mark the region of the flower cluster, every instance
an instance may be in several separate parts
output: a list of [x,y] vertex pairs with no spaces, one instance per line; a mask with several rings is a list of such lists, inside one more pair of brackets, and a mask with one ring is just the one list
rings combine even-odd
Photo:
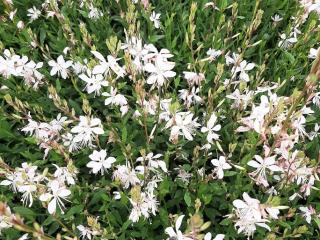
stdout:
[[22,240],[32,236],[41,239],[145,239],[214,240],[246,238],[261,239],[276,239],[307,238],[312,235],[316,236],[320,218],[317,193],[319,189],[320,81],[319,25],[320,4],[318,0],[284,0],[280,5],[267,1],[171,1],[166,7],[162,1],[136,0],[97,1],[89,0],[72,1],[45,0],[40,4],[27,0],[24,6],[10,0],[1,2],[0,19],[0,179],[1,192],[0,211],[0,232],[4,239],[17,239],[20,231]]

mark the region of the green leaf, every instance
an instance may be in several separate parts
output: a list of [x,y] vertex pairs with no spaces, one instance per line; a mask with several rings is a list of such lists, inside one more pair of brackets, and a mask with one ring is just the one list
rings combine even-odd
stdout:
[[18,214],[24,218],[31,220],[34,220],[36,215],[35,211],[34,213],[30,208],[28,208],[20,206],[16,207],[13,207],[13,212],[17,213]]
[[192,203],[191,201],[191,197],[189,193],[190,192],[186,192],[184,196],[184,199],[188,207],[190,207]]

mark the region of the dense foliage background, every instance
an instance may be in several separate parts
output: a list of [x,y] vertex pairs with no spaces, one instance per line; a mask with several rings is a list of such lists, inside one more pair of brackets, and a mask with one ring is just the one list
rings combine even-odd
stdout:
[[[319,21],[320,3],[316,1],[275,0],[267,1],[256,0],[176,1],[171,0],[143,1],[64,0],[30,1],[3,0],[0,4],[0,72],[0,133],[1,181],[5,180],[26,162],[37,167],[37,173],[44,178],[31,193],[32,205],[29,200],[22,201],[24,190],[16,191],[3,181],[0,187],[0,219],[1,239],[18,239],[22,236],[37,239],[79,239],[81,235],[85,238],[104,239],[186,239],[204,239],[205,233],[224,234],[226,239],[244,239],[253,235],[253,239],[318,239],[320,224],[320,199],[318,189],[319,142],[317,124],[320,119],[318,87],[319,83],[316,54],[312,55],[319,46]],[[262,216],[260,223],[267,224],[271,229],[251,223],[257,229],[241,231],[236,223],[246,213],[237,211],[236,199],[243,200],[243,192],[260,201],[262,207],[278,208],[277,218]],[[72,192],[62,201],[65,206],[51,214],[47,210],[49,200],[39,196],[50,191],[58,167],[67,167],[76,184],[61,184]],[[81,122],[80,116],[100,119],[101,133],[90,136],[92,143],[71,149],[62,135],[77,132],[74,128]],[[43,76],[37,85],[23,74],[7,73],[11,67],[5,49],[13,55],[25,56],[36,63],[44,62],[38,70]],[[62,125],[63,133],[45,139],[35,133],[38,125],[31,130],[30,120],[40,123],[49,123],[59,115],[69,118]],[[89,85],[96,87],[95,83],[88,83],[83,75],[91,76],[86,70],[103,65],[99,52],[111,66],[111,56],[119,63],[107,73],[101,75],[106,82],[89,93]],[[164,84],[149,79],[152,61],[158,61],[155,56],[169,53],[173,56],[161,63],[173,62],[174,67],[162,67],[177,74],[164,77]],[[150,182],[157,185],[152,190],[156,208],[155,213],[142,214],[134,221],[131,214],[135,204],[146,193]],[[266,158],[274,155],[280,175],[266,167],[267,184],[252,173],[255,169],[248,162],[255,160],[256,155]],[[138,69],[136,59],[138,53],[125,46],[134,37],[141,39],[142,48],[151,43],[159,52],[153,52],[153,59],[142,61],[143,70]],[[87,165],[94,151],[106,150],[108,156],[116,160],[102,172],[93,173]],[[247,131],[239,131],[239,127],[245,126],[243,119],[255,111],[264,119],[260,127],[252,126]],[[141,165],[144,173],[136,169],[134,176],[128,176],[130,187],[126,187],[115,173],[120,165],[132,170]],[[294,154],[300,158],[292,177],[286,169],[286,162]],[[59,56],[63,55],[67,77],[62,74],[64,67],[54,73],[52,69]],[[113,87],[125,98],[126,105],[120,95],[106,105],[104,91],[110,95]],[[160,154],[151,167],[146,157],[148,153]],[[207,124],[213,113],[217,118],[213,125],[222,125],[214,130]],[[180,215],[185,215],[180,230],[174,228],[175,223]],[[283,141],[294,137],[293,146],[282,148]],[[266,113],[262,113],[262,96],[268,97]],[[227,165],[219,167],[221,155],[225,157]],[[310,222],[300,207],[308,207]],[[153,13],[161,13],[159,20],[150,19]],[[309,183],[310,194],[300,189]],[[40,11],[39,15],[30,11],[34,6]],[[188,117],[178,112],[186,112],[194,122],[188,122]],[[171,225],[177,236],[168,234]],[[219,134],[209,140],[208,132]],[[188,80],[185,71],[195,73]],[[270,128],[275,126],[281,128],[276,133]],[[164,99],[171,99],[171,103],[165,106]],[[230,97],[237,90],[241,96]],[[154,62],[159,74],[160,63]],[[74,65],[66,67],[68,59]],[[5,211],[6,206],[10,207],[11,214]],[[217,159],[218,165],[213,164],[212,159]],[[87,228],[87,235],[81,226]]]

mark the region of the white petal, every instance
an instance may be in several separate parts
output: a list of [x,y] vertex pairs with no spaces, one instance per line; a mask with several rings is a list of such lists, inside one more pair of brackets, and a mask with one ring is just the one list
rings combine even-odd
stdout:
[[180,227],[182,223],[182,221],[185,215],[180,215],[182,216],[179,216],[176,222],[175,227],[177,231]]
[[238,199],[233,201],[233,206],[240,209],[242,208],[246,208],[247,206],[247,204],[243,201]]
[[51,214],[55,213],[56,209],[56,200],[54,197],[53,201],[52,199],[48,205],[48,212]]

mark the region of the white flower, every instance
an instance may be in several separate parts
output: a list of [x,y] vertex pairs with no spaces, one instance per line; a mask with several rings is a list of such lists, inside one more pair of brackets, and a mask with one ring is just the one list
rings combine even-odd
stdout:
[[75,168],[72,172],[67,168],[69,167],[60,167],[55,164],[52,164],[57,168],[54,174],[54,177],[58,179],[59,179],[59,181],[65,182],[69,185],[73,185],[75,184],[75,180],[77,171]]
[[235,207],[235,211],[236,215],[238,218],[236,222],[235,227],[238,227],[238,233],[245,232],[243,233],[249,237],[252,236],[256,229],[256,225],[262,227],[266,228],[267,230],[271,231],[270,227],[265,223],[269,221],[267,220],[262,217],[260,201],[256,199],[250,197],[247,193],[243,193],[243,197],[244,201],[238,199],[233,201],[233,206]]
[[262,184],[266,187],[269,185],[267,179],[266,173],[266,169],[268,169],[274,172],[282,172],[283,170],[279,166],[275,165],[275,160],[276,156],[274,156],[268,157],[263,159],[261,156],[257,155],[254,156],[256,160],[252,160],[247,163],[250,166],[257,169],[253,172],[249,174],[255,177],[258,184]]
[[275,22],[279,22],[283,20],[284,19],[277,14],[275,14],[275,15],[270,18]]
[[181,240],[191,240],[192,238],[185,237],[181,231],[180,229],[184,215],[182,215],[178,217],[175,224],[175,228],[171,227],[167,227],[165,230],[165,233],[170,236],[166,239],[168,240],[172,239]]
[[149,44],[145,46],[145,48],[149,53],[144,56],[143,60],[147,62],[154,61],[159,61],[168,62],[168,58],[174,57],[173,56],[168,49],[161,49],[159,52],[158,50],[153,44]]
[[174,62],[163,61],[163,59],[161,59],[157,58],[154,64],[150,63],[147,63],[144,68],[145,71],[150,73],[152,74],[148,77],[147,82],[149,84],[155,85],[161,88],[164,84],[166,79],[176,76],[176,72],[170,71],[174,68],[175,64]]
[[200,88],[193,87],[192,86],[191,91],[187,89],[183,89],[179,90],[179,98],[184,101],[184,103],[187,107],[188,108],[192,105],[190,104],[195,104],[202,103],[203,101],[203,100],[200,96],[196,95],[199,94],[200,90]]
[[[167,170],[165,162],[163,160],[159,160],[160,157],[162,157],[162,154],[159,154],[153,155],[152,151],[150,154],[149,152],[146,156],[142,157],[139,157],[135,160],[138,162],[142,162],[150,168],[150,170],[154,170],[158,168],[160,168],[163,172],[167,172]],[[143,166],[139,166],[135,169],[138,170],[143,174],[144,172],[145,167]]]
[[92,172],[95,174],[97,174],[100,170],[102,176],[106,170],[112,167],[110,166],[117,160],[113,157],[110,157],[106,158],[107,156],[106,150],[96,151],[95,149],[92,154],[89,155],[89,158],[93,161],[91,161],[86,165],[88,168],[92,168]]
[[4,57],[0,56],[0,74],[5,78],[9,78],[11,75],[18,76],[20,75],[20,71],[17,67],[17,63],[20,58],[20,56],[16,55],[12,55],[10,51],[7,49],[5,49],[3,53]]
[[11,212],[11,208],[10,210],[9,206],[4,205],[5,207],[5,209],[2,209],[2,210],[4,214],[1,214],[0,217],[0,237],[1,235],[1,231],[4,229],[11,228],[12,226],[11,222],[10,221],[12,216],[14,216]]
[[103,14],[99,9],[95,7],[91,4],[90,4],[89,8],[89,12],[88,17],[91,19],[96,20],[103,16]]
[[221,50],[217,50],[215,49],[209,48],[209,50],[205,53],[209,56],[210,60],[214,60],[222,54],[222,51]]
[[23,235],[17,240],[27,240],[29,238],[29,234],[28,233]]
[[319,132],[320,128],[320,124],[319,126],[317,122],[314,127],[314,131],[310,132],[309,135],[309,139],[312,140],[316,137],[318,137],[320,133]]
[[313,104],[315,104],[319,109],[320,107],[320,92],[316,92],[313,98],[312,99]]
[[286,49],[291,47],[292,45],[298,41],[296,37],[295,36],[291,37],[287,37],[285,33],[284,33],[280,35],[281,40],[279,41],[278,46],[279,47]]
[[140,183],[140,181],[136,174],[135,170],[131,168],[129,164],[127,162],[127,165],[120,165],[116,166],[117,168],[113,173],[113,179],[118,180],[119,180],[124,187],[124,188],[128,189],[130,185],[135,186],[135,185]]
[[193,119],[193,113],[189,112],[179,112],[168,121],[165,127],[166,128],[171,128],[170,140],[174,142],[177,141],[178,136],[180,135],[184,136],[187,140],[192,141],[193,139],[194,130],[198,127],[200,126],[200,124],[196,122],[197,118]]
[[155,28],[159,28],[160,26],[160,15],[162,14],[158,13],[157,13],[153,11],[151,16],[150,17],[150,22],[151,20],[154,24]]
[[22,29],[24,28],[24,22],[23,21],[19,21],[17,24],[17,28],[21,30]]
[[41,11],[39,10],[34,6],[26,11],[28,12],[27,16],[30,17],[31,21],[31,22],[39,18],[41,14]]
[[99,74],[93,75],[91,71],[89,70],[87,70],[87,74],[83,74],[79,75],[79,78],[86,82],[86,86],[85,88],[89,94],[94,92],[95,94],[99,95],[102,87],[104,86],[108,86],[109,85],[107,81],[105,80],[103,75],[101,74]]
[[149,51],[144,46],[141,38],[133,36],[134,37],[128,38],[126,35],[126,43],[121,46],[123,47],[120,47],[130,54],[133,58],[133,63],[136,68],[137,71],[141,72],[143,69],[144,65],[143,61],[144,57],[148,54]]
[[190,86],[197,85],[201,85],[201,83],[205,78],[204,74],[203,73],[199,73],[193,72],[184,71],[184,73],[183,71],[184,77],[187,81]]
[[252,99],[254,94],[253,91],[250,91],[244,94],[241,94],[239,90],[237,88],[232,94],[225,96],[228,98],[234,100],[234,102],[231,107],[235,109],[239,108],[244,109],[246,109],[249,103]]
[[77,228],[80,232],[80,238],[87,239],[91,240],[92,238],[92,230],[88,227],[86,227],[82,225],[78,225]]
[[113,72],[117,75],[117,78],[124,77],[126,75],[126,71],[125,71],[124,67],[122,67],[116,62],[120,59],[117,59],[110,55],[107,56],[109,66]]
[[239,79],[243,81],[248,82],[250,81],[249,76],[246,71],[248,71],[252,70],[255,66],[255,64],[253,63],[247,63],[246,59],[245,61],[244,59],[241,63],[234,68],[233,68],[232,72],[234,71],[236,73],[240,73],[239,78]]
[[80,238],[84,239],[88,239],[91,240],[93,236],[101,235],[101,233],[100,232],[89,227],[84,226],[82,225],[78,225],[77,228],[80,232]]
[[43,75],[36,69],[40,69],[43,65],[43,63],[42,62],[36,63],[35,62],[31,60],[30,62],[24,64],[23,66],[23,70],[21,74],[23,77],[26,85],[31,86],[35,89],[36,89],[40,86],[39,85],[43,84],[42,79],[43,79]]
[[215,238],[212,239],[212,235],[209,231],[204,237],[204,240],[223,240],[225,236],[224,234],[217,234]]
[[110,68],[109,64],[105,58],[104,58],[102,54],[96,51],[91,51],[92,55],[93,54],[98,60],[99,58],[100,64],[95,66],[92,71],[93,74],[107,74],[109,72],[109,68]]
[[306,219],[307,223],[309,223],[310,224],[312,219],[312,215],[315,215],[316,213],[315,209],[311,206],[307,207],[299,207],[299,209],[302,213],[302,216]]
[[73,141],[80,144],[82,147],[88,146],[92,147],[92,140],[94,136],[94,134],[100,135],[104,133],[104,131],[101,125],[101,120],[97,118],[89,118],[85,116],[81,116],[79,117],[80,121],[79,124],[71,129],[71,133],[73,133],[78,134],[74,137]]
[[240,60],[240,55],[236,53],[232,53],[230,57],[230,53],[228,53],[225,55],[226,63],[228,66],[231,65],[239,65],[239,63],[241,59]]
[[115,201],[116,200],[122,199],[121,198],[121,193],[117,191],[114,191],[113,193]]
[[215,171],[217,172],[218,179],[222,179],[224,176],[224,170],[227,170],[232,168],[231,165],[230,165],[226,162],[226,158],[224,156],[220,156],[218,161],[218,159],[212,159],[211,161],[212,165],[216,166],[215,167]]
[[[88,70],[87,66],[78,61],[76,62],[74,62],[72,66],[74,73],[76,73],[78,75],[82,73],[84,73]],[[84,59],[85,64],[87,60],[88,59]],[[92,73],[95,74],[97,73]]]
[[316,59],[319,49],[318,47],[318,49],[312,48],[311,48],[309,52],[308,58],[312,59]]
[[217,121],[217,118],[215,114],[216,113],[212,113],[206,127],[202,127],[201,130],[201,132],[205,133],[209,133],[207,135],[207,140],[209,143],[213,143],[213,140],[217,140],[219,139],[219,135],[215,132],[217,132],[221,129],[221,125],[219,124],[215,125]]
[[132,222],[136,222],[138,221],[140,217],[149,218],[150,214],[156,215],[156,210],[157,212],[159,203],[152,192],[141,192],[140,197],[139,199],[135,200],[131,198],[129,199],[133,207],[132,208],[129,218]]
[[192,174],[187,172],[182,166],[178,166],[180,167],[173,169],[176,170],[179,172],[177,176],[177,178],[181,180],[183,182],[187,184],[188,182],[189,184],[189,180],[192,176]]
[[122,106],[127,105],[127,101],[125,97],[121,94],[117,94],[117,89],[112,87],[110,89],[110,93],[106,92],[102,93],[102,95],[108,97],[105,100],[105,105],[113,105]]
[[31,207],[33,203],[33,192],[34,194],[37,190],[37,186],[36,185],[31,183],[32,184],[24,183],[23,185],[19,186],[18,191],[22,193],[23,193],[22,198],[22,200],[23,204],[27,204],[28,201],[29,203],[28,207]]
[[149,218],[150,213],[149,215],[148,207],[147,203],[142,200],[138,202],[136,202],[131,199],[129,199],[132,205],[131,214],[130,212],[129,219],[133,222],[138,222],[139,218],[142,216],[146,217],[144,218]]
[[66,186],[60,186],[60,185],[59,181],[55,180],[54,180],[48,183],[48,184],[51,193],[45,193],[43,194],[39,197],[40,201],[47,202],[49,202],[48,207],[48,211],[50,214],[54,214],[56,212],[57,204],[60,209],[62,209],[61,210],[63,214],[62,208],[64,208],[64,204],[63,204],[62,200],[66,200],[66,199],[71,193],[72,192],[64,187]]
[[52,68],[50,72],[50,75],[53,76],[57,74],[57,72],[59,76],[60,74],[62,78],[65,79],[68,77],[68,72],[69,72],[68,68],[72,66],[73,62],[69,60],[70,61],[65,61],[62,55],[60,55],[57,59],[57,61],[51,60],[48,63]]

